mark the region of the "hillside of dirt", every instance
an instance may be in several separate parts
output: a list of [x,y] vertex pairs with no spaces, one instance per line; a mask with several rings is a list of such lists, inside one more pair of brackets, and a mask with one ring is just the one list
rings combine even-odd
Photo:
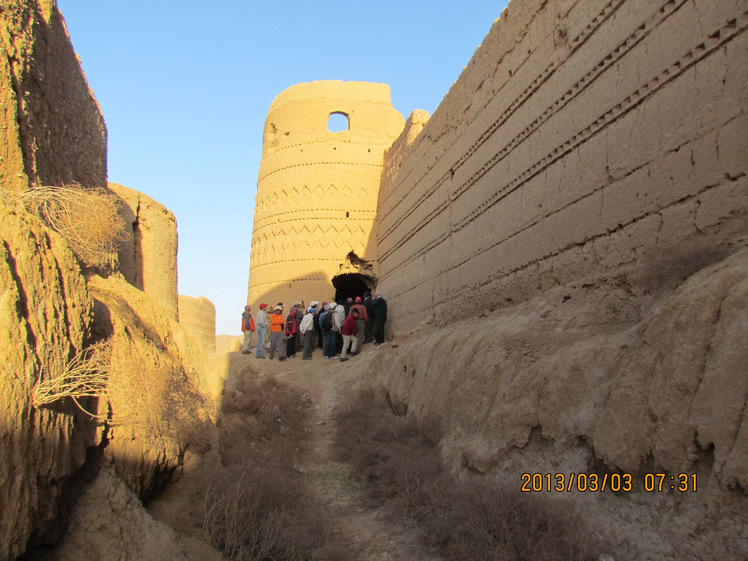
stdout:
[[321,559],[358,559],[376,561],[436,561],[440,559],[423,544],[423,537],[417,529],[393,522],[384,509],[373,505],[365,498],[363,488],[351,477],[348,467],[336,459],[332,447],[339,404],[359,379],[374,348],[369,344],[363,353],[347,364],[326,360],[318,349],[312,361],[292,360],[257,360],[253,356],[235,352],[213,357],[211,374],[224,380],[221,401],[225,406],[218,419],[219,436],[210,450],[188,451],[183,469],[161,495],[144,507],[106,465],[75,502],[68,532],[56,548],[37,557],[52,560],[97,560],[146,558],[154,560],[181,559],[185,560],[224,559],[219,553],[205,542],[200,513],[193,515],[196,501],[201,503],[221,460],[219,451],[229,440],[239,447],[251,445],[245,410],[232,410],[230,404],[244,398],[247,386],[265,380],[275,380],[281,386],[297,389],[309,413],[300,429],[303,439],[291,456],[280,461],[312,494],[317,508],[323,509],[333,545],[323,546]]

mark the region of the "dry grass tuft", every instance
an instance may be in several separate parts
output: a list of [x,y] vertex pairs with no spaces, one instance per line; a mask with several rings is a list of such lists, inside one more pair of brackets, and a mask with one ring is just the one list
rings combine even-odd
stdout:
[[127,237],[125,224],[119,213],[119,198],[104,189],[85,189],[76,184],[59,187],[39,186],[17,195],[28,211],[40,218],[46,225],[57,232],[66,240],[78,259],[86,266],[94,267],[113,266],[117,255],[117,244]]
[[303,561],[310,559],[325,546],[326,536],[322,513],[305,492],[304,483],[300,478],[277,473],[268,466],[254,465],[245,466],[234,465],[214,473],[205,491],[203,506],[203,534],[211,544],[233,561],[260,561],[268,559]]
[[34,407],[40,407],[51,404],[65,397],[69,397],[73,399],[79,408],[93,417],[95,416],[84,409],[79,403],[79,399],[89,397],[99,397],[105,394],[112,349],[110,340],[106,340],[89,347],[74,357],[67,365],[64,371],[45,380],[41,380],[32,388],[32,403]]
[[182,445],[191,445],[199,449],[210,447],[209,425],[212,425],[213,407],[207,396],[201,391],[195,374],[187,372],[179,365],[159,357],[157,353],[150,354],[130,343],[125,349],[120,349],[109,379],[108,394],[112,407],[110,424],[114,426],[123,425],[139,428],[146,433],[172,438]]
[[347,544],[337,543],[327,522],[329,516],[324,505],[310,491],[301,465],[307,448],[309,413],[312,401],[296,387],[285,385],[270,377],[260,381],[248,375],[233,381],[225,391],[222,404],[222,417],[219,422],[220,446],[220,462],[205,466],[206,476],[200,479],[199,495],[203,507],[200,513],[202,537],[233,561],[263,561],[271,559],[279,561],[348,560],[354,558]]
[[597,558],[596,545],[582,523],[575,517],[567,504],[506,490],[499,483],[482,478],[457,480],[444,468],[438,448],[442,433],[441,423],[433,419],[422,421],[397,415],[385,397],[368,390],[353,397],[337,418],[338,429],[335,445],[338,457],[351,465],[353,475],[363,482],[372,501],[387,506],[395,519],[406,525],[416,525],[423,529],[431,546],[447,561],[471,561],[477,559],[500,559],[506,561],[587,561]]

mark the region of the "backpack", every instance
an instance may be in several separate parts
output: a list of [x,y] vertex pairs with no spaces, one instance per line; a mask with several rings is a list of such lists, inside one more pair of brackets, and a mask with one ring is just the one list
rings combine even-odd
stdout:
[[324,329],[328,330],[332,329],[332,317],[333,313],[332,311],[328,311],[326,312],[325,312],[321,320],[320,321],[320,326]]
[[287,335],[295,335],[297,331],[298,324],[294,313],[293,317],[290,313],[287,318],[285,327],[285,331]]

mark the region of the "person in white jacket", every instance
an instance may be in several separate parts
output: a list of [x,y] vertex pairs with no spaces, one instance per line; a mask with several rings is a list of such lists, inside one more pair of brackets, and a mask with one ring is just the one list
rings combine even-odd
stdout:
[[341,331],[343,325],[346,317],[346,313],[345,306],[341,304],[338,304],[335,309],[334,324],[335,322],[335,330],[337,333],[337,339],[336,348],[337,354],[341,353],[343,345],[343,341]]
[[268,318],[266,312],[267,305],[264,302],[259,305],[260,310],[257,315],[256,322],[256,327],[258,338],[258,342],[256,352],[256,358],[261,359],[265,358],[263,350],[266,335],[269,325]]
[[303,360],[312,360],[314,329],[314,316],[316,313],[316,308],[310,308],[302,320],[299,328],[301,335],[304,339]]

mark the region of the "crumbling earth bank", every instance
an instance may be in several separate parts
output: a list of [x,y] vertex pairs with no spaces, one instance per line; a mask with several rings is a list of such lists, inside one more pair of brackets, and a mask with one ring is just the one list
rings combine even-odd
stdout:
[[[133,494],[131,500],[146,499],[162,486],[181,464],[186,446],[209,446],[214,410],[205,395],[205,354],[172,316],[169,310],[113,273],[107,279],[95,275],[84,278],[79,264],[63,239],[7,197],[0,201],[0,349],[3,359],[0,381],[0,455],[8,467],[0,472],[0,504],[11,505],[0,512],[0,559],[14,559],[28,550],[53,541],[64,531],[70,498],[64,494],[75,482],[88,455],[87,473],[105,458]],[[72,398],[71,393],[55,386],[45,403],[38,401],[39,382],[69,379],[66,369],[76,357],[82,356],[94,341],[108,341],[110,352],[104,370],[98,374],[100,397]],[[95,452],[98,448],[106,451],[105,457]]]
[[[632,491],[616,493],[573,492],[575,501],[598,531],[619,548],[614,559],[746,559],[748,551],[745,529],[748,518],[748,421],[744,415],[748,398],[748,349],[743,342],[748,323],[748,252],[742,251],[697,273],[655,303],[639,301],[641,320],[619,322],[615,311],[624,304],[615,287],[577,285],[557,288],[514,308],[394,338],[395,349],[379,353],[368,370],[389,395],[394,408],[415,416],[442,415],[450,428],[443,450],[455,469],[478,472],[520,489],[523,473],[630,474]],[[685,492],[671,490],[669,478],[661,492],[644,490],[646,473],[696,474],[699,488]],[[637,300],[631,297],[627,307],[637,308]]]
[[0,199],[0,355],[3,361],[0,381],[0,453],[4,466],[0,474],[0,559],[14,558],[24,552],[30,538],[51,528],[56,517],[64,480],[84,463],[86,447],[96,443],[96,426],[70,400],[62,400],[49,408],[32,407],[32,392],[36,381],[60,374],[69,360],[83,349],[90,333],[89,327],[92,311],[92,301],[74,256],[60,237],[44,228],[40,222],[20,208],[6,205]]
[[[115,470],[131,490],[144,499],[163,483],[180,464],[187,442],[199,442],[212,414],[202,398],[204,355],[177,322],[176,263],[176,223],[172,214],[161,205],[131,190],[121,197],[136,200],[141,231],[128,239],[138,252],[125,267],[140,268],[141,276],[133,281],[119,271],[116,264],[86,268],[72,253],[70,244],[15,202],[20,194],[35,186],[79,186],[85,189],[106,189],[106,130],[101,111],[88,85],[54,0],[15,0],[0,3],[0,253],[0,456],[6,466],[0,474],[0,560],[12,559],[55,540],[64,530],[70,491],[87,459],[103,458],[100,448],[106,448]],[[100,397],[79,398],[77,405],[70,396],[81,388],[52,386],[43,404],[36,397],[40,382],[69,380],[66,368],[99,341],[110,340],[111,361],[97,373],[96,390]],[[149,291],[138,290],[124,280],[143,283],[143,272]],[[153,271],[164,273],[154,283]]]

